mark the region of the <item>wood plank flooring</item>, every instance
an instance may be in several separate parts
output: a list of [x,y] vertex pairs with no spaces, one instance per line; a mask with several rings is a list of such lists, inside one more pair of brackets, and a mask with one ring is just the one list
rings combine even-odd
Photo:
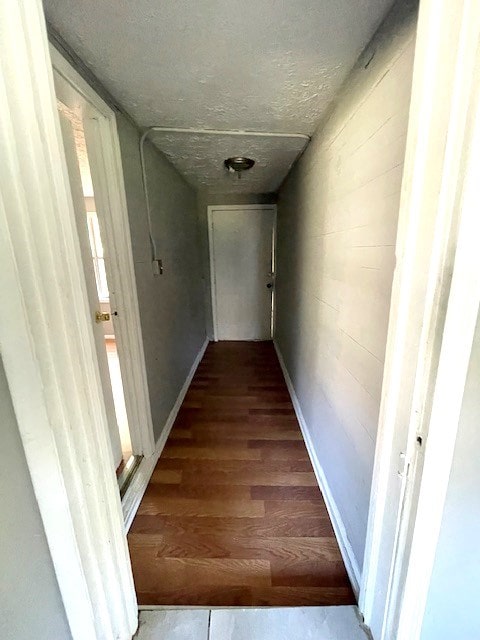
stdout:
[[161,457],[155,469],[128,536],[131,558],[139,605],[270,606],[339,605],[356,603],[323,499],[319,491],[272,342],[221,342],[210,344],[193,380]]

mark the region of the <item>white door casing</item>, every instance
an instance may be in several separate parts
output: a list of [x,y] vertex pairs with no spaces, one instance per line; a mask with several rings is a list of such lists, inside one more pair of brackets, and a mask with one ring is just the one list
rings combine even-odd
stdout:
[[360,608],[376,640],[419,640],[436,548],[480,297],[480,270],[478,244],[478,171],[480,152],[480,4],[471,0],[423,0],[420,4],[409,125],[401,199],[396,253],[397,264],[393,283],[382,398],[360,602]]
[[213,206],[208,209],[211,275],[212,307],[215,340],[268,340],[272,338],[272,309],[274,290],[274,267],[275,205],[238,206]]
[[115,473],[110,463],[110,444],[73,205],[63,149],[43,10],[40,0],[6,0],[0,3],[0,38],[2,53],[0,60],[0,249],[2,260],[0,275],[0,298],[9,303],[0,305],[0,345],[8,383],[31,478],[73,640],[130,640],[138,625],[136,599]]

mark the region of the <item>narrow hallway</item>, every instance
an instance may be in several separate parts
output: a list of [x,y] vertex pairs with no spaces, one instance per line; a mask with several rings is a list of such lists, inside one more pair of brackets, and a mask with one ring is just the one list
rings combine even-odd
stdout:
[[138,600],[141,605],[267,606],[335,605],[354,604],[355,600],[322,496],[319,490],[277,357],[272,342],[211,342],[188,391],[164,450],[152,476],[128,536]]
[[480,3],[421,0],[307,0],[303,2],[188,0],[152,1],[0,0],[1,84],[0,252],[2,256],[0,338],[0,419],[5,431],[1,486],[0,566],[3,578],[1,640],[480,640],[478,524],[480,520],[480,268],[478,204],[480,151]]

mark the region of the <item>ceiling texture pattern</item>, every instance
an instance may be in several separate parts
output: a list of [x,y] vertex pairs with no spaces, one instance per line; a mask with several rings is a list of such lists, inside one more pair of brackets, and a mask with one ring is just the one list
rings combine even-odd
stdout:
[[[152,132],[149,137],[162,151],[184,176],[189,183],[208,191],[227,193],[241,192],[258,193],[274,192],[278,188],[292,164],[304,148],[307,141],[301,138],[278,138],[251,136],[205,135],[177,133],[166,133]],[[223,160],[233,156],[246,156],[255,160],[255,166],[239,176],[228,172],[224,167]]]
[[[141,127],[158,126],[311,134],[360,54],[392,4],[391,0],[137,0],[45,0],[47,20]],[[305,143],[295,138],[271,139],[245,136],[233,138],[187,134],[154,134],[151,138],[192,185],[214,191],[275,191]],[[225,173],[222,161],[229,155],[249,155],[258,164],[239,180]]]

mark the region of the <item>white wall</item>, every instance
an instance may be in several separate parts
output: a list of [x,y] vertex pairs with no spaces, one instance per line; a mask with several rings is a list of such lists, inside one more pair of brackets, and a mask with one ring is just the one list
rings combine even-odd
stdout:
[[36,500],[34,494],[3,367],[0,359],[0,413],[2,461],[0,467],[0,509],[1,515],[0,538],[0,637],[5,640],[70,640],[71,636]]
[[342,520],[358,567],[362,568],[381,390],[392,278],[395,259],[394,251],[411,87],[417,2],[398,2],[360,59],[339,95],[327,119],[319,128],[311,143],[281,189],[278,204],[277,301],[276,338],[297,394],[314,446]]
[[480,590],[480,319],[477,325],[466,385],[453,461],[434,566],[420,640],[472,640],[480,637],[480,609],[478,601]]

